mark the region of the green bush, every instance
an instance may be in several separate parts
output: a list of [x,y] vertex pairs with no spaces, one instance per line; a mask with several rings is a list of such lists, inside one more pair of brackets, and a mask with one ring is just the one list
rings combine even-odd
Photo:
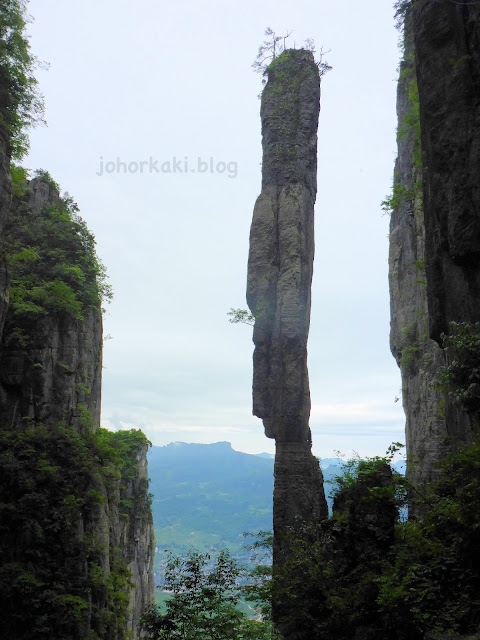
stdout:
[[450,322],[450,335],[443,334],[441,336],[447,359],[447,365],[437,373],[437,382],[440,389],[449,397],[456,402],[461,403],[467,411],[474,413],[480,411],[480,323],[471,324],[463,322]]

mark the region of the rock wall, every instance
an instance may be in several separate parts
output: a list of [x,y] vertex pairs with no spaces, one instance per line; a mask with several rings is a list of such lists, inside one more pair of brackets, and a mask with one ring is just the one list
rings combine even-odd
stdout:
[[480,5],[470,2],[437,2],[433,0],[416,0],[413,9],[413,28],[416,56],[416,68],[419,96],[423,165],[426,265],[430,336],[440,343],[440,333],[449,333],[449,322],[454,321],[477,322],[480,318],[480,187],[478,179],[480,168]]
[[423,206],[421,148],[419,132],[418,97],[411,18],[408,13],[405,28],[404,58],[401,64],[397,95],[398,137],[398,154],[394,175],[394,189],[390,225],[389,275],[391,319],[390,346],[401,370],[402,382],[402,397],[406,418],[406,443],[410,463],[406,473],[415,484],[429,482],[435,474],[434,466],[448,451],[446,422],[443,396],[436,388],[435,378],[439,368],[445,364],[444,353],[437,343],[429,337],[429,321],[426,282],[425,228]]
[[[478,8],[459,4],[417,1],[407,10],[404,28],[404,58],[401,64],[397,98],[398,132],[398,149],[391,206],[389,276],[391,303],[391,349],[401,369],[403,404],[406,416],[406,440],[409,463],[407,474],[415,484],[428,483],[437,476],[436,464],[460,442],[469,442],[472,432],[472,417],[441,388],[438,375],[448,363],[440,334],[450,332],[450,321],[478,322],[478,245],[478,167],[475,123],[478,103],[478,71],[474,65],[475,47],[478,40]],[[415,513],[415,501],[412,495],[409,512]]]
[[[311,453],[311,435],[309,426],[310,400],[307,364],[307,342],[309,330],[314,249],[314,206],[316,195],[316,154],[320,91],[319,72],[311,53],[304,50],[288,50],[278,57],[268,69],[268,81],[262,95],[261,111],[263,156],[262,191],[255,204],[251,228],[248,267],[247,302],[255,320],[253,339],[255,346],[253,361],[253,413],[263,420],[266,436],[276,441],[274,500],[274,567],[280,567],[288,553],[288,534],[319,523],[328,513],[323,488],[323,478],[317,461]],[[278,610],[289,604],[274,599],[273,616],[278,619]]]

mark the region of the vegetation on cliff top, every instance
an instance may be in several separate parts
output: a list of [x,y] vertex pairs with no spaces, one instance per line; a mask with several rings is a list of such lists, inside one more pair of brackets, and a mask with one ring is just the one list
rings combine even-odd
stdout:
[[66,314],[82,321],[90,308],[98,308],[102,301],[109,301],[112,297],[111,287],[106,281],[106,270],[96,254],[94,237],[79,214],[78,206],[67,193],[61,198],[58,193],[58,187],[46,171],[37,172],[37,178],[50,187],[50,199],[40,212],[34,210],[31,191],[25,170],[18,167],[12,167],[12,178],[14,199],[11,213],[6,226],[4,247],[10,276],[10,309],[15,317],[37,317],[52,314]]

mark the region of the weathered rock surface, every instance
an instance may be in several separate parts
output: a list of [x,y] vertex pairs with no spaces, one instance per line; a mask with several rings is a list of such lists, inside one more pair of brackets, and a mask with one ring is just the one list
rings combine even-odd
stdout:
[[475,322],[480,320],[480,187],[478,179],[480,168],[480,5],[470,2],[442,3],[431,0],[419,0],[414,3],[413,18],[420,110],[423,163],[426,264],[430,336],[438,342],[442,341],[439,334],[449,332],[449,321]]
[[319,106],[319,75],[311,53],[291,50],[276,60],[263,93],[261,110],[263,143],[262,191],[255,205],[250,235],[250,249],[248,265],[247,301],[255,319],[254,335],[253,413],[263,419],[266,436],[283,441],[301,442],[309,439],[310,398],[307,365],[307,341],[309,329],[314,248],[314,206],[316,194],[316,149]]
[[[287,534],[317,525],[328,514],[319,464],[312,454],[309,421],[311,407],[307,363],[307,342],[309,330],[314,249],[314,206],[316,195],[316,154],[320,91],[319,72],[311,53],[303,50],[289,50],[274,61],[268,72],[268,82],[263,92],[261,109],[263,145],[262,191],[255,205],[250,235],[250,249],[248,267],[247,301],[255,320],[253,339],[255,346],[253,361],[253,414],[263,419],[266,436],[276,440],[274,500],[274,568],[281,566],[288,553]],[[292,605],[274,597],[273,615],[275,622],[279,620],[282,607]],[[296,637],[291,629],[278,625],[285,638]]]
[[447,438],[448,433],[444,412],[443,394],[436,390],[435,377],[440,367],[445,364],[444,353],[437,343],[429,337],[428,326],[429,322],[425,270],[425,231],[422,192],[422,168],[418,158],[420,145],[416,115],[416,80],[414,60],[414,50],[409,16],[408,15],[405,38],[405,54],[401,66],[397,93],[398,139],[398,153],[394,176],[394,190],[398,194],[390,222],[389,280],[390,288],[391,326],[390,339],[391,349],[401,370],[402,380],[402,397],[406,418],[406,442],[408,455],[411,462],[406,473],[415,484],[429,482],[435,473],[434,466],[448,451]]

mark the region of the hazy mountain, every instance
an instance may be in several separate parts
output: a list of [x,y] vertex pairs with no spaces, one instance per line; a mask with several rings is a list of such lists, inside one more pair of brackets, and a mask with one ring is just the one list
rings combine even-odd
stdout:
[[246,531],[272,530],[273,459],[234,451],[228,441],[209,445],[197,444],[173,443],[163,447],[153,447],[149,454],[150,491],[154,496],[152,505],[157,547],[170,548],[178,552],[184,552],[193,546],[201,550],[226,545],[236,551],[240,550],[243,542],[242,534]]

